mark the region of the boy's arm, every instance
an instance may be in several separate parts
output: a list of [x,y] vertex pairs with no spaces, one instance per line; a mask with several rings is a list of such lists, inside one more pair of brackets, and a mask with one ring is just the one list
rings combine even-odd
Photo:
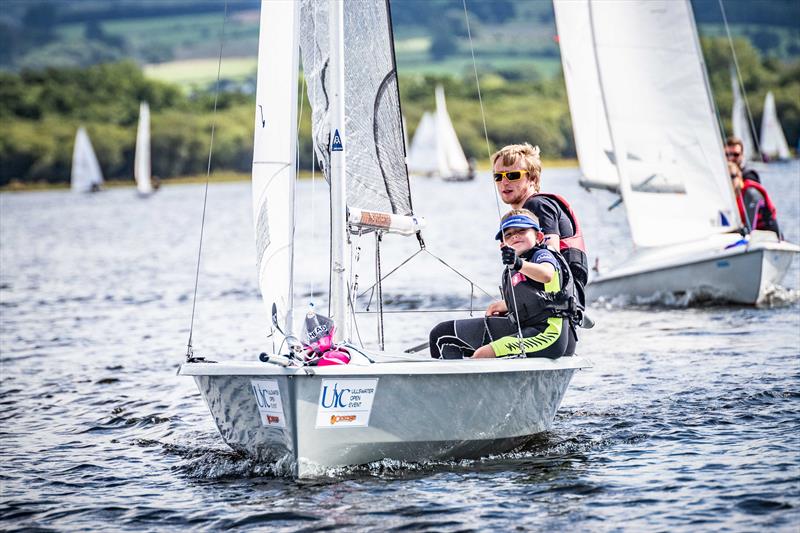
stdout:
[[546,283],[551,282],[555,274],[555,267],[551,264],[547,262],[535,263],[523,260],[521,269],[520,270],[526,277],[542,283]]

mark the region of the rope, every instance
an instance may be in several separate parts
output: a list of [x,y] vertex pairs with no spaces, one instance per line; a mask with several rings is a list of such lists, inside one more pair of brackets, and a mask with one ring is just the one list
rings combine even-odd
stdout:
[[722,0],[718,0],[732,56],[737,75],[738,82],[742,92],[742,95],[747,113],[751,136],[755,145],[756,150],[760,158],[763,158],[760,147],[758,138],[755,134],[755,127],[743,82],[739,66],[737,57],[733,43],[727,18],[725,9]]
[[[471,36],[471,32],[468,12],[466,4],[466,0],[462,0],[471,54],[479,101],[485,139],[487,150],[487,156],[491,159],[491,151],[489,141],[484,108],[480,89],[480,85],[475,56],[473,41]],[[493,189],[498,219],[502,220],[499,197],[496,186],[492,186]],[[515,291],[512,283],[511,290],[515,316],[519,316],[516,304]],[[518,330],[518,336],[520,343],[521,351],[522,349],[522,335],[521,326],[517,322]],[[504,234],[501,231],[501,239],[503,247],[507,245]]]
[[195,316],[200,265],[202,252],[202,247],[204,232],[204,227],[207,205],[207,200],[210,177],[210,173],[214,139],[216,124],[216,115],[218,100],[220,82],[221,66],[225,37],[225,31],[227,16],[227,0],[224,5],[224,11],[220,41],[217,77],[215,86],[214,101],[210,139],[209,152],[207,164],[207,172],[204,193],[202,216],[196,268],[189,336],[187,343],[187,351],[186,355],[187,361],[193,358],[193,350],[192,346],[193,334],[193,325]]

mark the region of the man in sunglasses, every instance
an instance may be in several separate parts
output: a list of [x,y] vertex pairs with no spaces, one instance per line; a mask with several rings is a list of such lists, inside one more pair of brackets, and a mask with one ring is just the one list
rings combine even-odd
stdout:
[[751,168],[746,168],[746,162],[744,158],[744,149],[742,140],[740,138],[733,136],[729,136],[726,140],[725,153],[727,161],[737,164],[742,172],[743,179],[749,180],[760,184],[760,177],[756,171]]
[[565,199],[558,195],[540,192],[541,176],[542,171],[539,147],[526,143],[506,146],[491,156],[493,175],[498,192],[503,202],[515,209],[526,209],[534,213],[538,219],[547,246],[561,253],[567,261],[574,278],[580,304],[585,307],[585,286],[588,280],[588,260],[579,221],[569,204]]

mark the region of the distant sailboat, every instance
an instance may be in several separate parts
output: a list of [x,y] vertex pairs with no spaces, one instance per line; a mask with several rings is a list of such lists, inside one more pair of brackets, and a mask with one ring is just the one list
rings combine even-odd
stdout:
[[776,108],[773,94],[770,90],[766,95],[763,112],[762,119],[760,139],[760,145],[762,154],[769,159],[776,159],[787,160],[791,157],[786,139],[777,116]]
[[153,191],[153,187],[151,177],[150,135],[150,118],[149,105],[145,102],[140,103],[140,110],[135,153],[134,171],[134,175],[138,191],[140,195],[150,195]]
[[465,156],[446,108],[443,86],[436,86],[436,109],[435,113],[424,112],[416,131],[409,150],[408,162],[409,170],[412,173],[441,178],[448,181],[461,181],[473,179],[474,175]]
[[104,181],[101,169],[85,128],[81,126],[78,130],[76,135],[73,153],[71,176],[71,188],[73,192],[94,192],[99,190]]
[[732,113],[731,119],[733,135],[742,140],[744,161],[749,161],[755,158],[756,152],[747,114],[746,103],[741,92],[736,71],[732,66],[731,71],[731,82],[733,98]]

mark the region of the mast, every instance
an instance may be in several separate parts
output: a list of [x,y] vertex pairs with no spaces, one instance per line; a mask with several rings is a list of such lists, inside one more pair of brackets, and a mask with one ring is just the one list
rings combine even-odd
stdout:
[[347,283],[348,275],[345,261],[347,241],[347,208],[346,204],[347,192],[346,187],[345,124],[344,55],[344,23],[343,2],[336,0],[331,0],[329,4],[331,105],[330,119],[330,142],[331,232],[331,270],[330,315],[337,325],[334,342],[350,340],[349,321],[347,317]]

